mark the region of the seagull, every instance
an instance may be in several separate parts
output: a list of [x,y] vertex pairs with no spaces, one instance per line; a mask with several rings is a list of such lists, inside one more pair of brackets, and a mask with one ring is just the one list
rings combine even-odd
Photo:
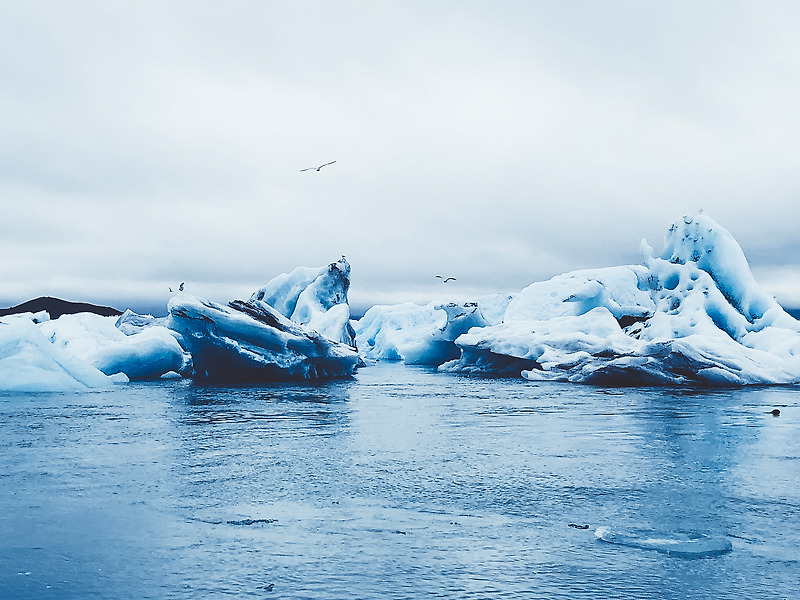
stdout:
[[337,161],[332,161],[321,165],[317,167],[313,167],[302,169],[299,171],[302,172],[307,171],[314,170],[318,172],[324,167],[335,163]]
[[457,279],[454,277],[449,277],[445,278],[440,275],[436,275],[436,278],[439,278],[443,280],[443,283],[447,283],[447,282],[452,280],[454,281]]
[[182,282],[179,286],[179,291],[184,291],[184,282]]

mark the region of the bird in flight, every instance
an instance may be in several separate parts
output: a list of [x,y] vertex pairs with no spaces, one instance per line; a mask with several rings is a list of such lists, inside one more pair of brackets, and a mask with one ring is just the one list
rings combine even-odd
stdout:
[[299,171],[302,172],[307,171],[314,170],[318,172],[324,167],[335,163],[337,161],[332,161],[321,165],[317,167],[313,167],[302,169]]
[[447,283],[449,281],[454,281],[457,279],[454,277],[449,277],[445,278],[440,275],[436,275],[436,278],[442,279],[443,281],[443,283]]

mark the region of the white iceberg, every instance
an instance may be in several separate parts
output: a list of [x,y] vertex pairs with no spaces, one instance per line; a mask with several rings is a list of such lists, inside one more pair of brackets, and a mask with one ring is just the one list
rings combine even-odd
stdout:
[[509,374],[520,372],[528,379],[602,383],[739,385],[800,382],[800,323],[788,314],[756,284],[740,246],[726,230],[701,213],[678,219],[667,231],[662,257],[655,257],[646,242],[642,243],[644,265],[577,271],[532,284],[510,302],[499,325],[472,329],[455,340],[462,356],[441,366],[441,370],[466,373]]
[[169,301],[168,327],[180,334],[192,356],[194,376],[237,381],[334,378],[352,375],[358,363],[358,356],[354,348],[332,340],[305,326],[291,321],[266,302],[251,299],[246,302],[234,301],[225,306],[181,293]]
[[[91,313],[63,315],[57,319],[44,322],[38,327],[52,344],[67,351],[108,375],[123,373],[130,379],[155,379],[168,372],[182,370],[186,358],[185,353],[172,332],[164,326],[156,325],[144,316],[140,319],[150,324],[135,328],[130,325],[133,313],[124,313],[128,318],[106,317]],[[123,325],[127,323],[128,327],[117,327],[120,318]]]
[[350,309],[348,301],[348,292],[350,284],[350,266],[343,256],[340,260],[323,267],[297,267],[291,273],[279,275],[251,295],[250,301],[266,303],[292,322],[305,326],[334,341],[346,344],[355,348],[355,333],[350,322]]
[[402,360],[407,364],[438,365],[458,357],[460,352],[454,341],[472,327],[483,327],[499,323],[513,295],[496,294],[479,298],[475,302],[419,305],[412,303],[393,305],[377,305],[370,308],[356,324],[356,343],[361,355],[367,360]]
[[128,309],[116,319],[115,326],[126,335],[132,335],[140,332],[150,327],[158,325],[166,327],[166,317],[157,318],[149,314],[140,314]]
[[7,391],[27,392],[78,391],[90,389],[106,389],[113,386],[113,380],[99,370],[49,341],[36,324],[42,317],[28,314],[0,319],[0,390]]

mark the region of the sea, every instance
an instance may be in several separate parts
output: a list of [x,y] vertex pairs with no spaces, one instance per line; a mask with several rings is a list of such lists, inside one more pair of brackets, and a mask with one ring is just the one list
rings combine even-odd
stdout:
[[558,599],[800,599],[800,388],[756,387],[742,389],[616,388],[444,374],[430,368],[379,363],[359,370],[353,379],[318,384],[210,385],[190,380],[135,382],[95,393],[0,393],[0,599],[207,599],[226,598],[375,599],[441,598]]

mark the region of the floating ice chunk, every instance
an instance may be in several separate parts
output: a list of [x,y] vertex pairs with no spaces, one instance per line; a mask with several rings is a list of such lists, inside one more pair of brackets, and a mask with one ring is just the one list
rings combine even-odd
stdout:
[[510,304],[519,294],[505,294],[499,293],[497,294],[491,294],[478,297],[474,301],[477,306],[481,317],[487,326],[496,325],[503,322],[505,314]]
[[339,261],[320,268],[298,267],[290,273],[279,275],[251,295],[250,301],[264,302],[292,321],[305,326],[332,340],[355,347],[355,333],[350,322],[350,313],[348,301],[348,292],[350,284],[350,265],[343,256]]
[[319,277],[325,273],[328,267],[310,267],[300,266],[288,273],[283,273],[275,277],[264,286],[252,294],[251,299],[261,301],[270,305],[286,318],[290,319],[294,313],[300,295]]
[[360,352],[365,358],[375,360],[402,360],[407,364],[438,365],[460,356],[454,340],[474,327],[482,327],[498,323],[513,296],[499,294],[480,297],[475,302],[441,304],[433,303],[423,306],[411,303],[387,306],[373,306],[356,324],[356,341]]
[[357,347],[364,358],[375,360],[403,360],[408,356],[410,365],[414,357],[419,357],[430,344],[430,339],[446,325],[447,314],[432,304],[422,306],[412,303],[403,303],[395,305],[378,305],[371,307],[355,325]]
[[127,335],[132,335],[140,332],[147,328],[157,325],[165,326],[166,322],[166,318],[157,318],[148,314],[144,315],[136,313],[128,308],[124,313],[117,318],[115,325],[118,329]]
[[183,294],[170,299],[168,321],[170,328],[181,334],[191,353],[195,376],[231,380],[309,379],[351,376],[358,362],[358,354],[350,346],[336,342],[302,325],[292,322],[267,303],[252,299],[247,302],[233,301],[227,306]]
[[658,259],[645,241],[640,245],[645,265],[572,272],[527,287],[508,307],[501,325],[473,330],[455,340],[462,356],[439,367],[443,370],[462,372],[511,373],[518,367],[527,379],[620,384],[671,384],[734,385],[800,382],[800,324],[756,285],[741,249],[729,233],[704,215],[692,215],[675,222],[666,233],[664,254]]
[[173,333],[164,327],[155,325],[139,328],[138,332],[127,335],[115,326],[117,317],[105,317],[92,313],[76,313],[40,324],[41,331],[52,343],[94,366],[107,375],[122,372],[131,379],[150,379],[160,377],[163,373],[180,370],[184,365],[185,354]]
[[666,235],[661,258],[672,263],[681,264],[695,263],[701,269],[709,274],[722,294],[738,312],[751,322],[761,318],[768,310],[776,305],[775,300],[760,288],[753,277],[742,249],[730,233],[704,214],[699,213],[676,220],[670,227]]
[[[460,358],[442,365],[440,369],[444,371],[492,374],[497,372],[520,374],[521,368],[514,372],[519,367],[534,370],[529,378],[547,378],[546,373],[554,369],[564,370],[568,366],[578,365],[596,354],[611,353],[621,355],[633,352],[637,343],[624,333],[613,314],[606,307],[597,307],[583,314],[559,316],[540,321],[509,321],[493,327],[477,328],[457,338],[456,345],[463,350]],[[537,371],[543,371],[542,377],[537,376]],[[510,357],[511,361],[504,361],[502,357]]]
[[612,544],[640,549],[652,550],[672,556],[687,558],[707,558],[721,555],[732,551],[732,544],[729,539],[722,536],[714,536],[696,532],[662,532],[646,529],[634,529],[626,531],[618,531],[606,526],[597,528],[595,535],[597,539]]
[[32,319],[33,315],[17,317],[7,317],[0,319],[0,389],[8,391],[73,391],[91,389],[106,389],[113,385],[112,380],[100,371],[61,348],[51,343],[42,333]]
[[647,276],[646,268],[635,266],[622,266],[598,269],[580,270],[556,276],[547,281],[532,283],[510,302],[502,321],[531,320],[541,321],[556,317],[584,314],[597,307],[604,307],[617,319],[628,317],[644,317],[652,313],[655,308],[654,304],[648,292],[639,288],[640,280]]

